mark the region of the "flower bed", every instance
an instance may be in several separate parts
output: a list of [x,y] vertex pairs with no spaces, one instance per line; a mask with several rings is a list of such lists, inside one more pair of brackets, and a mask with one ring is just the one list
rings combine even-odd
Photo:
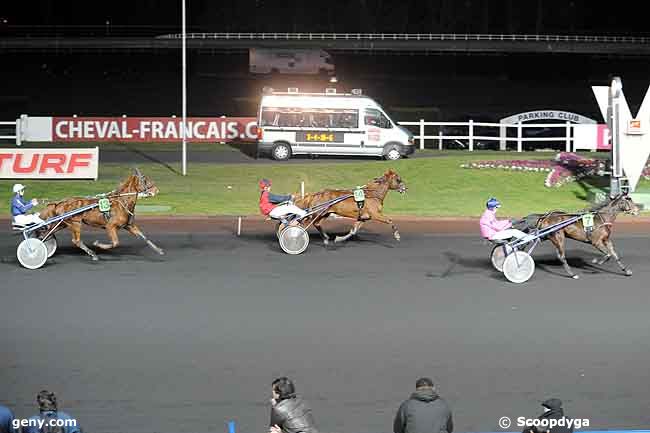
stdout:
[[[559,187],[565,184],[587,176],[606,176],[608,160],[600,159],[586,158],[578,154],[569,152],[561,152],[556,155],[554,159],[550,160],[500,160],[474,161],[460,165],[462,168],[483,169],[499,169],[517,171],[542,172],[548,172],[545,182],[545,187]],[[643,170],[642,175],[645,179],[650,179],[650,163],[648,163]]]

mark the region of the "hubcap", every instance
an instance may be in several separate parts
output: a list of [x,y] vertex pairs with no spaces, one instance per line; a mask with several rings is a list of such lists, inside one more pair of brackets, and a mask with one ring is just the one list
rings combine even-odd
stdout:
[[288,157],[288,148],[287,150],[286,146],[280,146],[275,149],[275,154],[276,158],[280,159],[284,159]]

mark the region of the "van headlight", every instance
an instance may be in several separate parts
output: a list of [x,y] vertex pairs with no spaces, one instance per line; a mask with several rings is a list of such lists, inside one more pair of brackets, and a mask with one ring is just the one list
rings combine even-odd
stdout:
[[415,144],[414,143],[414,137],[409,137],[408,139],[408,143],[411,145]]

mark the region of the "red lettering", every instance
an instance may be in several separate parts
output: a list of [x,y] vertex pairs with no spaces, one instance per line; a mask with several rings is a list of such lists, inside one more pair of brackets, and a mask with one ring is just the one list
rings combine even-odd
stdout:
[[26,174],[27,173],[31,173],[35,170],[39,160],[40,154],[33,154],[32,157],[31,164],[27,167],[21,167],[22,157],[23,159],[23,154],[18,153],[15,157],[13,167],[13,171],[16,173]]
[[13,154],[0,154],[0,169],[1,169],[4,162],[4,160],[10,160],[13,158]]
[[67,173],[74,173],[75,168],[88,167],[90,166],[90,159],[92,158],[92,154],[86,153],[76,153],[71,155],[70,160],[67,171]]
[[43,158],[39,172],[41,174],[45,173],[47,169],[53,169],[57,173],[63,173],[64,171],[62,167],[66,160],[66,154],[44,154]]

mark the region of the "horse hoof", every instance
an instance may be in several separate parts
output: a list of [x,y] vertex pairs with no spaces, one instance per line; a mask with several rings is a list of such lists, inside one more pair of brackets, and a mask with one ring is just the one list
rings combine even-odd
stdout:
[[342,239],[344,238],[337,236],[334,241],[336,243],[338,243],[344,240]]
[[597,258],[593,258],[592,260],[592,264],[597,264],[599,263],[599,259]]
[[99,257],[97,256],[92,256],[92,261],[98,261],[99,259]]
[[324,239],[324,245],[327,245],[325,246],[329,245],[329,241],[328,239]]
[[625,270],[625,274],[626,276],[630,276],[632,275],[632,271],[628,269]]
[[163,251],[162,249],[158,251],[158,254],[161,255],[161,256],[166,254],[164,250]]
[[576,279],[576,280],[580,278],[579,275],[575,274],[577,275],[572,275],[571,278]]

